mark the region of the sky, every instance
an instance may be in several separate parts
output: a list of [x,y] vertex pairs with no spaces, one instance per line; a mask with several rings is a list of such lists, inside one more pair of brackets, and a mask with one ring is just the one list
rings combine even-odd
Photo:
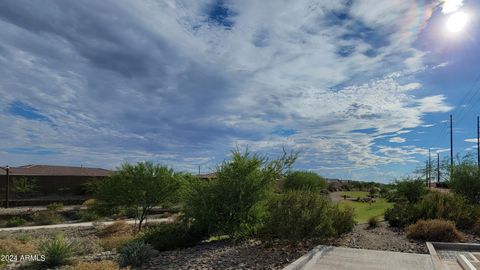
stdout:
[[[449,156],[449,114],[454,118],[454,153],[476,151],[476,117],[480,112],[480,45],[480,1],[363,0],[229,1],[143,0],[25,1],[5,0],[0,2],[0,164],[14,166],[30,164],[45,164],[115,168],[124,162],[152,161],[190,172],[210,172],[236,148],[245,149],[272,157],[278,156],[283,148],[300,152],[295,169],[315,171],[325,177],[386,182],[406,176],[424,163],[430,148],[433,157],[438,151],[442,159]],[[468,15],[465,28],[453,34],[446,26],[449,18],[459,12]]]

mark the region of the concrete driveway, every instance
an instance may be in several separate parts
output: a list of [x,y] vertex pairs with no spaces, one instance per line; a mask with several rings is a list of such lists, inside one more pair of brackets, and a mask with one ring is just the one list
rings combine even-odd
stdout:
[[284,269],[285,270],[363,270],[433,270],[434,268],[430,254],[419,254],[383,251],[360,249],[326,246],[319,246],[314,249]]

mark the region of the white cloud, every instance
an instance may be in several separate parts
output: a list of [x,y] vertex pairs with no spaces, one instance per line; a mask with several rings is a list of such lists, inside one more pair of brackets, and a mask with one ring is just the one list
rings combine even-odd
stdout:
[[[194,171],[199,164],[207,168],[222,160],[233,146],[249,145],[254,150],[267,152],[278,151],[282,144],[303,151],[300,166],[319,171],[363,170],[382,164],[414,162],[416,154],[424,154],[424,149],[411,149],[400,147],[383,147],[376,151],[378,136],[391,133],[402,134],[423,124],[422,117],[427,113],[445,112],[451,109],[442,95],[420,97],[423,86],[413,75],[424,67],[424,53],[413,48],[399,37],[416,35],[418,30],[407,29],[398,23],[399,18],[412,17],[411,7],[416,1],[387,2],[355,1],[351,8],[343,1],[306,1],[227,1],[226,5],[236,14],[231,19],[235,25],[229,29],[211,22],[205,11],[212,4],[188,1],[128,2],[102,1],[42,4],[37,13],[28,12],[32,8],[17,2],[1,3],[0,10],[2,34],[0,61],[0,106],[7,109],[11,102],[22,100],[51,118],[54,124],[38,123],[5,113],[0,116],[0,151],[15,147],[33,146],[56,150],[61,153],[45,157],[8,154],[8,160],[16,164],[41,162],[79,164],[87,162],[93,165],[113,167],[124,161],[153,160]],[[293,136],[285,138],[270,134],[278,125],[299,131]],[[332,11],[349,13],[349,17],[341,22],[330,22]],[[357,33],[367,29],[372,36],[363,37]],[[351,132],[371,128],[371,133]],[[49,25],[47,18],[54,18],[56,23]],[[338,52],[342,49],[348,52],[344,55]],[[393,137],[398,142],[404,138]]]
[[389,142],[396,143],[402,143],[406,142],[406,139],[405,138],[397,137],[392,137],[394,138],[390,138],[389,141]]

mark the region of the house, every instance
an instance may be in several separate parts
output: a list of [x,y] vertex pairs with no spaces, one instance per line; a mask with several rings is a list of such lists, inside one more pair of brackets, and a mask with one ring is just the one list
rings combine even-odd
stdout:
[[[27,181],[33,182],[35,196],[62,195],[81,195],[86,193],[85,184],[93,179],[99,179],[111,176],[112,171],[99,168],[77,167],[63,166],[41,165],[25,165],[27,166],[9,167],[10,183],[10,196],[13,200],[21,195],[16,192],[16,186],[20,185],[21,180],[27,179]],[[6,168],[0,168],[0,198],[4,199],[5,195],[6,179]]]
[[213,180],[217,178],[217,175],[214,171],[213,173],[199,174],[196,175],[196,177],[203,180],[207,180],[208,181]]

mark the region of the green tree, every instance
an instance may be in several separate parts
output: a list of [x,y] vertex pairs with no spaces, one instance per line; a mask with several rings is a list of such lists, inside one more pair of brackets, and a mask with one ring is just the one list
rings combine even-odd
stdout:
[[36,183],[38,180],[34,178],[20,177],[14,177],[12,182],[13,184],[12,191],[20,197],[24,197],[35,192],[37,188],[37,184]]
[[421,199],[421,197],[427,193],[427,190],[425,186],[425,182],[423,180],[419,179],[415,180],[411,179],[404,179],[406,180],[398,181],[396,182],[396,186],[395,199],[398,200],[406,200],[411,203],[414,203]]
[[284,151],[280,158],[272,160],[257,154],[252,154],[247,150],[242,153],[237,149],[232,152],[232,160],[224,161],[217,169],[217,179],[209,182],[198,180],[192,182],[186,196],[184,213],[187,220],[192,223],[193,227],[207,235],[219,235],[226,234],[233,238],[241,238],[255,231],[259,224],[261,218],[264,213],[263,208],[268,195],[272,192],[274,182],[282,176],[290,167],[296,159],[297,154],[288,154]]
[[314,172],[304,171],[296,171],[287,175],[285,182],[285,189],[290,190],[304,190],[319,191],[327,188],[327,183],[325,179]]
[[178,191],[181,185],[183,175],[175,172],[170,168],[149,162],[140,162],[134,165],[125,163],[109,178],[96,182],[94,189],[95,194],[95,198],[116,207],[136,209],[136,218],[139,222],[137,230],[141,230],[143,223],[151,209],[155,206],[170,203],[178,198]]
[[462,196],[471,203],[480,203],[480,172],[476,164],[468,158],[464,158],[461,163],[455,166],[453,172],[452,178],[449,183],[449,187],[456,193]]

